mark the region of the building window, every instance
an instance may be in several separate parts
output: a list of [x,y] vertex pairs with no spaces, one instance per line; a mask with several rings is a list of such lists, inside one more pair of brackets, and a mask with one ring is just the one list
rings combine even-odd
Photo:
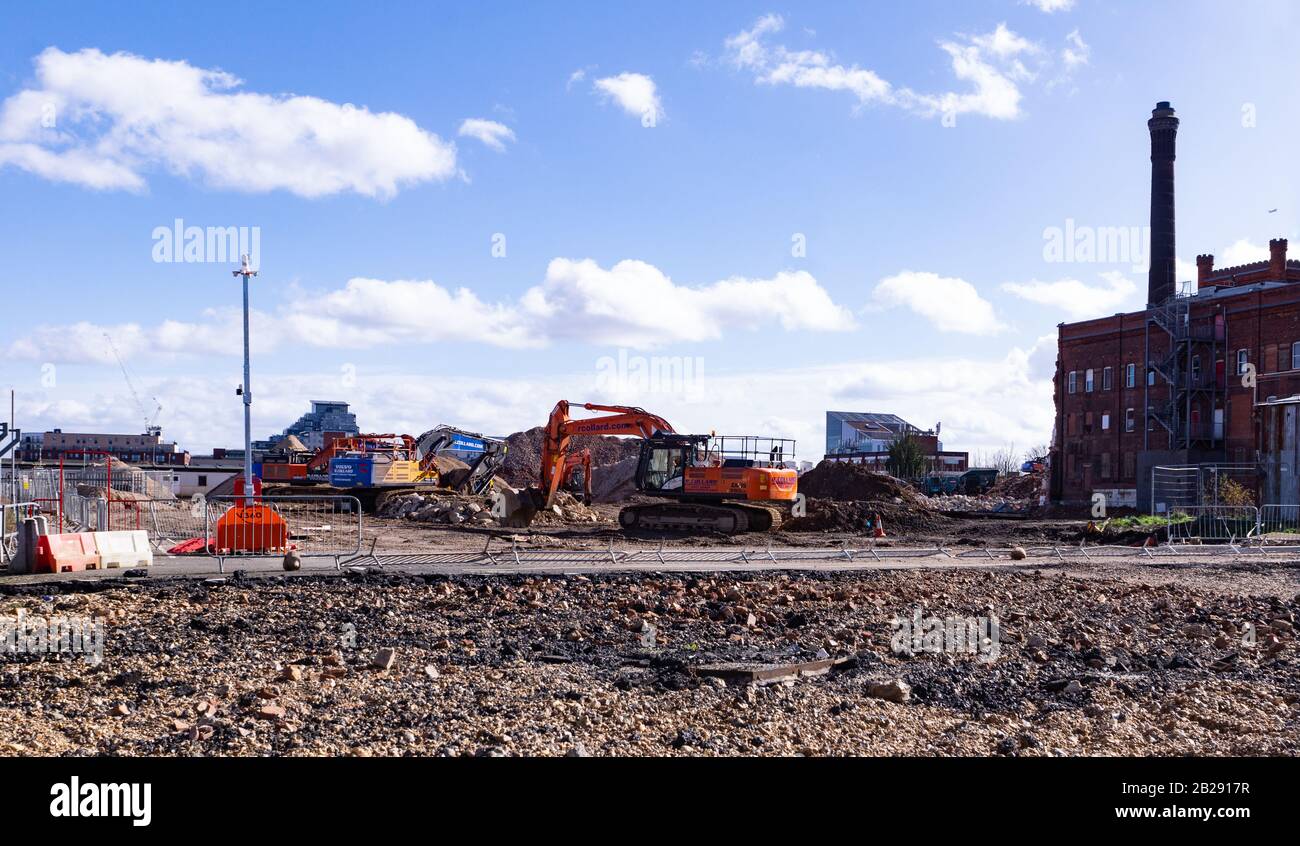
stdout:
[[1125,412],[1125,431],[1132,433],[1135,429],[1135,410],[1132,408],[1127,408]]
[[197,487],[207,487],[207,476],[200,474],[197,478]]
[[1245,375],[1248,363],[1248,349],[1239,349],[1237,352],[1237,375]]
[[1288,370],[1293,368],[1300,352],[1300,341],[1291,343],[1287,367],[1281,368]]
[[1152,387],[1155,383],[1155,372],[1154,368],[1149,367],[1147,373],[1147,385]]
[[1101,416],[1101,429],[1108,432],[1110,423],[1110,417],[1108,412],[1103,412]]
[[1101,478],[1108,480],[1111,478],[1111,455],[1108,451],[1101,454],[1100,470]]
[[1085,392],[1093,392],[1094,388],[1094,373],[1093,369],[1087,369],[1085,372]]
[[1092,412],[1086,412],[1084,416],[1084,434],[1091,434],[1093,427],[1093,416]]
[[1192,357],[1191,366],[1191,381],[1193,386],[1195,387],[1200,385],[1201,367],[1199,355],[1197,355]]
[[1127,388],[1135,388],[1135,364],[1130,363],[1126,365],[1126,375],[1125,379]]
[[1124,464],[1123,471],[1125,479],[1131,479],[1135,477],[1135,455],[1132,451],[1124,453]]
[[1068,373],[1067,384],[1067,391],[1070,395],[1076,393],[1077,389],[1077,371],[1071,371]]
[[1278,346],[1278,369],[1281,371],[1288,371],[1292,369],[1295,358],[1294,354],[1297,344],[1283,344]]
[[1103,371],[1102,390],[1107,391],[1112,390],[1113,385],[1112,378],[1113,367],[1105,367]]

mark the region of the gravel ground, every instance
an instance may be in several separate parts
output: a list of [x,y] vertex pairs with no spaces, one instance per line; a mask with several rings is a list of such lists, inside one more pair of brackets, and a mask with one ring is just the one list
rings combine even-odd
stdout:
[[[1079,578],[1068,573],[928,571],[908,573],[422,577],[350,576],[279,578],[254,582],[89,585],[13,587],[0,600],[0,615],[89,614],[107,619],[104,661],[94,666],[74,656],[0,659],[0,753],[17,755],[1293,755],[1300,750],[1300,684],[1294,628],[1300,608],[1294,593],[1246,594],[1235,588],[1230,573],[1198,582],[1171,571],[1165,584],[1144,583],[1135,573]],[[892,618],[998,616],[1001,625],[996,660],[985,662],[978,655],[892,649]],[[827,674],[761,686],[706,677],[700,668],[725,661],[771,665],[820,659],[838,661]]]

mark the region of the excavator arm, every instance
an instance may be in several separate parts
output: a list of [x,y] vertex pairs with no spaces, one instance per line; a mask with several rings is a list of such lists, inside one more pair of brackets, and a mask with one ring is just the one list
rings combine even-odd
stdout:
[[[604,416],[572,420],[570,416],[571,403],[561,400],[554,408],[549,418],[542,447],[540,486],[543,497],[541,507],[550,507],[561,483],[577,465],[577,461],[567,455],[574,435],[625,435],[649,439],[658,434],[673,434],[675,429],[663,418],[637,407],[587,403],[580,406],[587,411],[610,412]],[[586,493],[590,496],[590,454],[581,463],[584,471]]]

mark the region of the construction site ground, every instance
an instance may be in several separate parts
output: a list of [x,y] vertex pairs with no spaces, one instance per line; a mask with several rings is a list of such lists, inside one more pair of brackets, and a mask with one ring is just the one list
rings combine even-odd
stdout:
[[[821,560],[796,564],[708,558],[720,549],[765,549],[765,539],[746,537],[664,540],[666,549],[699,550],[670,566],[608,561],[515,566],[507,554],[489,563],[362,566],[335,573],[330,562],[308,559],[297,573],[284,574],[278,557],[229,561],[218,579],[213,558],[162,558],[143,579],[118,572],[0,579],[0,615],[87,615],[106,619],[104,659],[98,665],[70,656],[0,661],[0,754],[78,755],[1292,755],[1300,751],[1300,679],[1294,627],[1300,614],[1300,564],[1295,555],[1223,552],[1087,560],[1079,554],[991,560],[940,554],[902,559]],[[894,651],[891,622],[919,610],[939,618],[996,615],[1001,625],[997,660],[985,663],[977,655]],[[378,519],[365,523],[380,563],[397,551],[472,551],[492,533],[497,550],[510,549],[510,533],[495,529],[440,528]],[[596,524],[538,529],[518,539],[576,549],[659,548],[659,539],[633,541]],[[785,549],[864,548],[863,535],[781,538]],[[985,542],[1025,538],[987,518],[972,518],[970,532]],[[1048,536],[1067,527],[1043,520],[1030,531]],[[921,537],[889,541],[917,548]]]

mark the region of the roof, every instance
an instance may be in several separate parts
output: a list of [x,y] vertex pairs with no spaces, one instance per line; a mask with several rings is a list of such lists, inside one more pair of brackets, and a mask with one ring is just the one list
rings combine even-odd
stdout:
[[887,413],[871,413],[828,411],[828,415],[833,415],[849,423],[871,423],[893,429],[893,428],[906,427],[910,425],[899,416]]

